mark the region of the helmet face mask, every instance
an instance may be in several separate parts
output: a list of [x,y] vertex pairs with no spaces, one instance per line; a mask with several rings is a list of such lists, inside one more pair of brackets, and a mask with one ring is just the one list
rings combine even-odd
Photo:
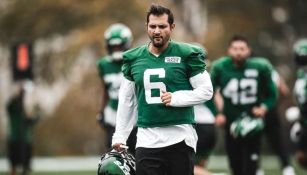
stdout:
[[102,155],[101,159],[98,165],[98,175],[135,175],[135,160],[133,156],[127,152],[125,151],[119,152],[112,150]]
[[300,40],[299,40],[295,43],[293,48],[294,52],[294,55],[295,61],[297,64],[302,66],[307,65],[307,39],[302,39]]
[[110,55],[113,60],[121,60],[123,52],[129,49],[130,49],[133,38],[132,37],[132,33],[130,29],[125,25],[123,24],[117,23],[112,25],[105,31],[104,36],[104,38],[106,43],[106,47],[109,55]]

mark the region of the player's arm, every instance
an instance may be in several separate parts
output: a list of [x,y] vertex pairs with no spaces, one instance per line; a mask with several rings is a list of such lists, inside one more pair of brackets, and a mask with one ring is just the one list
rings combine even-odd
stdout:
[[173,93],[163,92],[163,95],[161,96],[162,102],[166,104],[168,106],[178,107],[182,107],[191,106],[203,103],[208,100],[212,98],[213,91],[210,77],[207,71],[202,72],[204,73],[200,73],[190,78],[189,81],[193,88],[193,90],[183,90],[177,91]]
[[104,115],[104,110],[107,105],[109,98],[106,86],[105,87],[105,83],[104,80],[101,80],[102,88],[102,93],[100,103],[100,110],[97,115],[96,118],[99,123],[101,127],[104,127],[105,126]]
[[135,93],[135,83],[125,78],[124,79],[121,84],[121,86],[119,92],[119,100],[117,113],[116,120],[116,127],[114,135],[113,133],[112,144],[113,148],[117,150],[120,150],[120,145],[125,145],[130,133],[132,130],[134,125],[135,125],[137,117],[137,103]]
[[116,122],[115,133],[113,134],[112,141],[112,146],[115,150],[120,151],[123,149],[121,146],[126,145],[126,142],[133,128],[136,123],[137,117],[137,101],[135,91],[135,84],[131,71],[131,61],[127,55],[128,54],[124,54],[123,56],[124,58],[124,62],[122,68],[122,70],[124,77],[121,83],[119,91],[118,101],[118,105],[116,118]]
[[101,85],[102,93],[99,104],[100,104],[99,109],[100,109],[97,115],[96,114],[96,118],[101,127],[103,127],[105,125],[104,118],[104,110],[108,102],[109,98],[106,85],[104,79],[103,80],[104,75],[100,64],[102,63],[98,62],[97,64],[97,68],[99,76],[101,80]]
[[273,70],[272,74],[272,78],[278,89],[279,93],[281,96],[285,97],[289,96],[290,93],[289,88],[284,79],[279,74],[276,70]]
[[213,91],[210,77],[208,73],[205,69],[206,66],[204,61],[206,54],[204,50],[197,47],[192,47],[190,51],[189,55],[186,60],[187,70],[187,76],[190,77],[189,81],[193,89],[191,90],[182,90],[171,93],[169,92],[162,92],[161,100],[166,106],[181,107],[191,106],[203,103],[208,100],[212,98]]
[[262,64],[261,73],[261,78],[260,83],[262,83],[260,87],[264,87],[264,92],[260,98],[260,105],[254,106],[252,110],[253,115],[256,117],[264,117],[268,110],[272,109],[276,104],[277,103],[278,95],[278,86],[279,76],[275,70],[274,71],[273,67],[268,60],[263,60]]
[[278,94],[278,90],[273,80],[271,75],[272,73],[272,67],[268,65],[265,70],[263,76],[263,81],[265,86],[264,88],[265,90],[264,95],[265,95],[262,101],[261,102],[261,106],[265,107],[268,111],[269,110],[275,106],[277,102]]
[[105,83],[104,80],[101,80],[102,90],[103,94],[102,92],[101,104],[100,102],[101,106],[100,107],[101,111],[103,111],[105,107],[106,107],[109,100],[109,98],[107,88]]
[[213,87],[214,92],[214,96],[212,102],[213,103],[212,107],[215,112],[216,110],[215,120],[215,124],[218,126],[224,126],[226,122],[226,118],[222,111],[223,111],[223,99],[220,93],[219,87],[220,89],[219,82],[219,73],[221,72],[217,63],[216,61],[214,64],[213,62],[212,68],[210,74]]

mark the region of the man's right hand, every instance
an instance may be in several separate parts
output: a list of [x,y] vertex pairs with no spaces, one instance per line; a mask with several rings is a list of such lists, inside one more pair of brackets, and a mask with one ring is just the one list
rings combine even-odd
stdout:
[[112,148],[118,152],[119,152],[129,149],[127,148],[129,147],[124,144],[120,143],[116,143],[112,145]]

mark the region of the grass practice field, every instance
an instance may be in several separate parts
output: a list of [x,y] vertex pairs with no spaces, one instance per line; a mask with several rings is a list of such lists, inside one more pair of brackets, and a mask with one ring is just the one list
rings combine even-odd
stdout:
[[[95,157],[68,157],[63,158],[35,158],[33,161],[33,171],[30,175],[94,175],[97,173],[96,170],[99,158]],[[208,165],[208,169],[212,172],[217,175],[230,175],[228,168],[227,160],[225,156],[211,156],[210,161]],[[279,163],[275,156],[262,156],[261,166],[265,173],[265,175],[281,175],[281,171],[279,167]],[[7,162],[3,157],[0,161],[0,175],[8,175],[8,171]],[[299,167],[296,162],[292,161],[297,175],[306,175],[307,171]]]

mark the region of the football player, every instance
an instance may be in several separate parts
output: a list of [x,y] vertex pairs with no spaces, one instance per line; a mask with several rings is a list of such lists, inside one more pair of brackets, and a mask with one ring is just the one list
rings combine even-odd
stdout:
[[[283,141],[283,138],[281,134],[283,129],[284,129],[281,123],[277,105],[268,111],[264,118],[264,121],[265,125],[263,134],[265,135],[271,147],[278,157],[280,161],[282,169],[282,175],[295,175],[295,173],[294,169],[290,164],[290,158],[289,151]],[[273,70],[272,74],[272,78],[278,90],[280,98],[281,97],[288,97],[290,92],[288,87],[286,83],[282,77],[280,76],[276,70]]]
[[[115,130],[116,117],[116,113],[118,104],[118,93],[120,85],[123,75],[121,71],[121,67],[123,63],[123,52],[127,50],[131,47],[132,41],[132,33],[130,29],[124,24],[116,23],[108,27],[104,34],[104,38],[108,54],[97,61],[97,66],[101,80],[102,84],[103,93],[101,103],[101,109],[98,115],[97,114],[97,119],[102,128],[104,128],[107,136],[106,141],[106,147],[109,148],[111,147],[112,136]],[[129,139],[128,145],[130,153],[134,153],[135,144],[136,140],[136,131],[133,131]]]
[[297,72],[297,79],[295,83],[294,92],[299,109],[299,120],[297,124],[293,125],[292,133],[294,133],[292,139],[296,140],[297,146],[297,148],[295,156],[297,160],[301,166],[307,169],[307,39],[302,39],[298,41],[297,41],[294,46],[294,55],[295,61],[299,68]]
[[211,77],[214,90],[219,89],[224,102],[223,110],[219,111],[216,117],[216,124],[219,126],[224,126],[225,132],[225,145],[231,169],[234,175],[255,175],[258,167],[260,148],[260,138],[263,127],[263,118],[268,110],[272,108],[276,104],[277,96],[277,89],[271,77],[272,66],[266,59],[258,58],[249,59],[251,53],[251,49],[248,40],[244,36],[236,35],[231,38],[227,51],[228,55],[219,59],[213,63],[211,71]]
[[[197,140],[197,135],[194,128],[194,118],[193,105],[200,104],[210,99],[213,93],[210,77],[205,68],[204,58],[207,56],[202,50],[189,44],[185,43],[172,41],[170,38],[175,27],[173,14],[170,9],[156,4],[152,4],[147,14],[147,18],[146,28],[150,41],[149,43],[125,52],[123,69],[124,77],[120,90],[118,111],[116,119],[116,130],[113,136],[112,144],[114,149],[121,151],[122,144],[124,145],[133,125],[137,119],[138,133],[137,131],[136,166],[136,175],[154,175],[158,174],[169,175],[192,175],[194,166],[193,160],[195,152]],[[138,116],[133,115],[138,111]]]

